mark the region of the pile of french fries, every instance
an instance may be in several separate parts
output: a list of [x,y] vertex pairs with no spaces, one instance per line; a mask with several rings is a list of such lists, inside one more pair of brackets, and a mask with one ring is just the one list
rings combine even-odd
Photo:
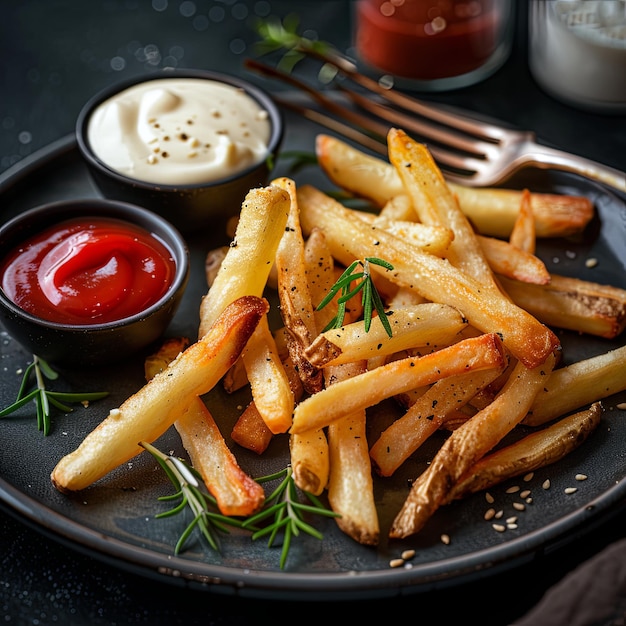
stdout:
[[[201,397],[219,383],[230,393],[249,384],[252,399],[229,434],[235,443],[262,455],[274,436],[288,437],[291,467],[298,487],[316,495],[326,492],[341,531],[361,544],[377,545],[381,531],[374,496],[374,475],[389,477],[436,431],[448,431],[426,470],[414,480],[388,532],[390,539],[417,534],[441,505],[558,460],[580,445],[597,428],[603,411],[601,400],[626,388],[626,346],[564,366],[555,326],[614,340],[626,326],[626,289],[551,274],[535,253],[536,239],[581,233],[595,211],[588,198],[509,190],[469,189],[446,182],[426,147],[395,128],[388,135],[389,162],[366,154],[329,135],[317,136],[317,161],[334,185],[371,203],[371,211],[351,209],[316,188],[281,177],[264,188],[251,190],[244,202],[231,246],[207,255],[208,290],[201,303],[199,339],[191,344],[169,344],[152,360],[147,384],[108,416],[75,451],[60,460],[51,477],[59,491],[82,490],[140,452],[140,441],[152,442],[174,424],[191,459],[224,514],[248,516],[263,506],[264,496],[259,486],[242,470]],[[344,269],[354,261],[374,257],[387,261],[394,269],[369,265],[392,330],[390,337],[377,315],[367,331],[360,297],[348,300],[342,327],[324,330],[337,313],[337,302],[317,308]],[[402,412],[373,442],[367,442],[367,411],[392,399]],[[282,327],[269,328],[267,290],[276,290]],[[521,424],[533,431],[503,448],[501,441]]]

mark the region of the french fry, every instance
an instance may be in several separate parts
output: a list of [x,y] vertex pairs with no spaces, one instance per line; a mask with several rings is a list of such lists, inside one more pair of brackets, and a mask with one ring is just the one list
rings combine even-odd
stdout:
[[238,357],[261,319],[266,315],[269,308],[267,301],[255,296],[245,296],[231,303],[216,320],[201,339],[192,344],[173,361],[167,369],[159,373],[106,417],[83,441],[76,450],[61,458],[51,473],[52,484],[60,491],[75,491],[84,489],[142,451],[139,442],[144,441],[151,443],[165,432],[175,421],[194,396],[204,394],[211,390]]
[[[533,367],[545,360],[560,343],[554,333],[530,314],[514,304],[497,290],[489,289],[454,266],[444,259],[421,251],[397,238],[358,219],[338,202],[309,185],[302,185],[298,190],[301,224],[306,235],[314,225],[323,228],[332,256],[347,265],[354,260],[384,253],[385,259],[394,266],[393,272],[385,272],[386,276],[398,285],[413,289],[430,301],[447,304],[456,308],[469,320],[470,324],[484,332],[497,332],[501,334],[508,349],[528,367]],[[372,266],[373,272],[379,272],[382,268]]]
[[[492,237],[477,235],[477,240],[488,264],[493,272],[518,280],[540,284],[547,284],[550,280],[550,275],[542,260],[533,254],[513,245],[506,241]],[[454,233],[448,228],[440,226],[427,226],[419,222],[411,222],[372,215],[364,212],[357,212],[360,218],[387,231],[427,252],[444,257],[454,238]]]
[[559,420],[549,427],[525,436],[516,442],[485,456],[469,469],[465,475],[454,485],[447,498],[448,502],[491,487],[506,480],[538,469],[559,461],[572,451],[580,446],[600,424],[603,408],[600,402],[595,402],[589,408]]
[[388,336],[378,317],[372,318],[369,332],[365,332],[364,321],[358,321],[319,334],[305,351],[305,355],[310,362],[317,367],[322,367],[366,359],[379,355],[386,356],[405,349],[434,344],[448,344],[464,328],[467,322],[459,311],[450,306],[433,303],[426,303],[390,311],[387,317],[392,329],[392,337]]
[[[326,135],[318,135],[316,142],[316,152],[320,166],[332,182],[350,193],[369,200],[379,207],[383,207],[390,199],[406,193],[399,175],[393,166],[380,158],[371,156],[336,138]],[[468,187],[448,182],[448,187],[457,197],[461,209],[480,234],[504,238],[509,238],[518,215],[522,194],[520,190]],[[531,202],[537,237],[551,237],[566,236],[581,232],[594,216],[594,206],[588,198],[581,196],[539,193],[531,193]]]
[[519,212],[514,223],[513,228],[509,237],[509,243],[513,246],[530,254],[534,255],[536,248],[536,230],[534,217],[531,204],[531,195],[529,189],[523,189]]
[[237,444],[258,454],[262,454],[268,447],[274,435],[265,422],[252,400],[236,421],[231,431],[231,437]]
[[144,375],[147,382],[161,371],[165,370],[176,357],[190,345],[190,340],[186,337],[173,337],[165,340],[154,354],[149,355],[144,362]]
[[208,490],[215,498],[221,514],[232,516],[249,516],[258,511],[263,505],[265,498],[263,487],[245,473],[238,464],[233,454],[226,444],[222,435],[211,414],[200,397],[195,396],[176,421],[175,425],[194,468],[200,473]]
[[242,296],[249,295],[262,296],[278,245],[284,231],[290,207],[290,199],[287,192],[275,186],[253,189],[247,195],[243,203],[234,241],[229,248],[221,263],[212,285],[202,300],[200,307],[200,315],[199,338],[205,333],[223,309],[232,301]]
[[304,357],[304,352],[317,333],[313,307],[307,281],[304,246],[304,242],[300,225],[298,204],[293,180],[285,178],[273,180],[273,184],[287,191],[291,199],[290,210],[285,231],[277,249],[275,261],[281,314],[287,333],[287,348],[305,389],[309,393],[315,393],[323,387],[323,374]]
[[307,398],[299,403],[294,410],[293,424],[290,430],[292,434],[305,432],[309,430],[321,428],[344,416],[375,405],[385,399],[423,385],[427,385],[447,376],[477,370],[502,367],[505,362],[505,358],[499,335],[492,333],[465,340],[431,354],[416,358],[408,357],[391,362],[372,371],[368,371],[333,384],[316,394]]
[[[328,498],[333,511],[341,516],[335,519],[337,524],[342,531],[359,543],[365,545],[378,545],[380,533],[378,516],[374,496],[374,490],[366,430],[366,410],[359,410],[328,425],[328,443],[330,460],[328,490]],[[328,378],[336,382],[353,376],[363,371],[363,362],[358,362],[347,365],[329,368]]]
[[561,416],[626,389],[626,345],[610,351],[555,369],[534,401],[523,423],[529,426],[540,426]]
[[299,488],[315,495],[320,495],[327,486],[329,474],[329,465],[328,444],[326,435],[322,429],[318,429],[298,434],[291,434],[290,439],[290,454],[294,480]]
[[[268,447],[274,435],[265,422],[262,416],[259,412],[253,399],[241,414],[234,425],[231,432],[231,437],[237,444],[258,454],[262,454]],[[288,379],[291,391],[296,402],[299,400],[303,393],[303,389],[301,380],[288,356],[286,356],[286,360],[283,363],[283,367]]]
[[479,242],[490,267],[495,273],[518,281],[543,285],[550,283],[551,277],[543,261],[536,256],[503,240],[491,237],[477,236]]
[[626,326],[626,290],[579,279],[552,274],[549,284],[540,285],[517,281],[505,276],[497,276],[503,288],[515,303],[529,312],[542,322],[552,327],[566,329],[612,339],[621,334]]
[[455,236],[453,231],[448,227],[439,225],[428,225],[421,222],[393,219],[382,215],[378,216],[358,210],[357,215],[363,220],[387,231],[425,251],[438,256],[445,256],[453,242]]
[[426,439],[443,425],[449,413],[464,406],[478,391],[491,383],[503,370],[496,368],[483,371],[466,373],[439,380],[414,402],[404,415],[395,421],[383,431],[369,451],[377,473],[382,476],[391,476],[397,469]]
[[445,502],[451,488],[468,470],[501,441],[525,416],[535,397],[550,375],[555,362],[555,355],[550,355],[546,362],[530,370],[519,362],[507,383],[491,404],[480,411],[451,433],[436,454],[429,466],[414,482],[402,507],[394,519],[389,532],[389,538],[401,539],[416,533],[422,528],[438,508]]
[[249,339],[243,351],[241,356],[245,366],[256,407],[270,430],[275,434],[286,432],[291,425],[294,405],[294,399],[288,378],[279,356],[273,336],[269,329],[267,317],[263,317],[259,322],[257,327]]
[[442,174],[426,146],[413,140],[403,130],[391,128],[387,138],[390,161],[396,168],[421,222],[428,225],[441,226],[448,228],[454,233],[454,237],[445,255],[452,264],[477,280],[485,287],[497,288],[493,273],[486,259],[480,244],[468,219],[459,208],[457,199],[450,190]]

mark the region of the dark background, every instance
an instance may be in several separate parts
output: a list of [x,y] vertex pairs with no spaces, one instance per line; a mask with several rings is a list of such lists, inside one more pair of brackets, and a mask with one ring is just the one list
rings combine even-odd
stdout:
[[[240,73],[268,88],[268,83],[242,70],[243,59],[253,53],[254,19],[298,13],[304,34],[332,41],[339,49],[350,51],[350,1],[269,1],[201,0],[189,1],[57,0],[0,0],[0,173],[54,141],[72,133],[78,110],[92,94],[114,81],[168,66],[193,67]],[[211,595],[139,577],[61,545],[14,517],[9,509],[0,510],[0,620],[6,624],[60,625],[104,624],[202,624],[234,626],[259,622],[296,623],[304,618],[336,621],[339,610],[349,621],[371,621],[374,609],[381,620],[398,619],[444,624],[477,619],[481,624],[508,625],[528,612],[552,584],[623,535],[626,513],[607,521],[602,529],[528,565],[456,588],[389,600],[351,602],[347,604],[256,601]],[[544,141],[624,170],[626,147],[626,119],[622,116],[603,116],[580,111],[553,100],[538,89],[528,71],[526,59],[526,2],[519,2],[515,48],[505,67],[479,85],[452,92],[424,97],[465,107],[533,131]]]

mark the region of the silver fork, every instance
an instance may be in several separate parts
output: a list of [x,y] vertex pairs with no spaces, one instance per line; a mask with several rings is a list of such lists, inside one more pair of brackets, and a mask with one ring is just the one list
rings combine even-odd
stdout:
[[358,71],[354,63],[338,53],[304,49],[304,53],[334,67],[339,74],[366,90],[363,94],[347,87],[342,83],[336,83],[338,90],[368,116],[327,96],[323,92],[304,83],[292,75],[251,59],[246,60],[247,67],[270,77],[279,79],[308,94],[325,110],[346,120],[349,125],[309,107],[277,98],[282,105],[379,153],[386,154],[386,133],[392,126],[399,127],[411,134],[417,135],[428,144],[430,151],[448,180],[469,186],[491,186],[501,183],[522,168],[532,166],[544,169],[550,168],[575,173],[600,182],[626,193],[626,173],[586,158],[537,143],[534,132],[512,130],[478,120],[467,115],[432,106],[401,92],[385,87]]

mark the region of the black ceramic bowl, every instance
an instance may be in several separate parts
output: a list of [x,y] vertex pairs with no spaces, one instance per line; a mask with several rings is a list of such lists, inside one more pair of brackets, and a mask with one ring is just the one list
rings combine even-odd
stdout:
[[[272,165],[275,160],[283,138],[284,124],[280,110],[268,94],[254,85],[240,78],[211,71],[182,69],[168,69],[115,84],[105,89],[93,97],[84,105],[77,119],[76,134],[79,150],[98,189],[107,198],[130,202],[148,209],[164,217],[186,234],[200,230],[223,228],[231,217],[238,215],[247,192],[252,188],[267,185]],[[213,81],[242,90],[266,112],[269,128],[266,157],[238,172],[216,180],[183,184],[168,184],[139,180],[110,167],[95,153],[88,136],[89,123],[95,110],[103,103],[121,92],[147,82],[163,79],[196,79]]]
[[[52,363],[70,367],[108,364],[123,359],[156,341],[166,330],[180,303],[189,279],[189,252],[185,242],[178,230],[159,216],[138,206],[116,201],[89,198],[88,199],[54,202],[24,212],[0,226],[0,250],[3,256],[0,262],[4,267],[4,256],[28,239],[68,219],[79,218],[95,221],[102,218],[113,218],[141,227],[164,244],[175,264],[169,288],[155,301],[139,312],[115,321],[80,323],[61,323],[40,318],[16,305],[0,287],[0,312],[5,327],[9,334],[31,352]],[[131,264],[132,272],[136,274],[136,265]]]

